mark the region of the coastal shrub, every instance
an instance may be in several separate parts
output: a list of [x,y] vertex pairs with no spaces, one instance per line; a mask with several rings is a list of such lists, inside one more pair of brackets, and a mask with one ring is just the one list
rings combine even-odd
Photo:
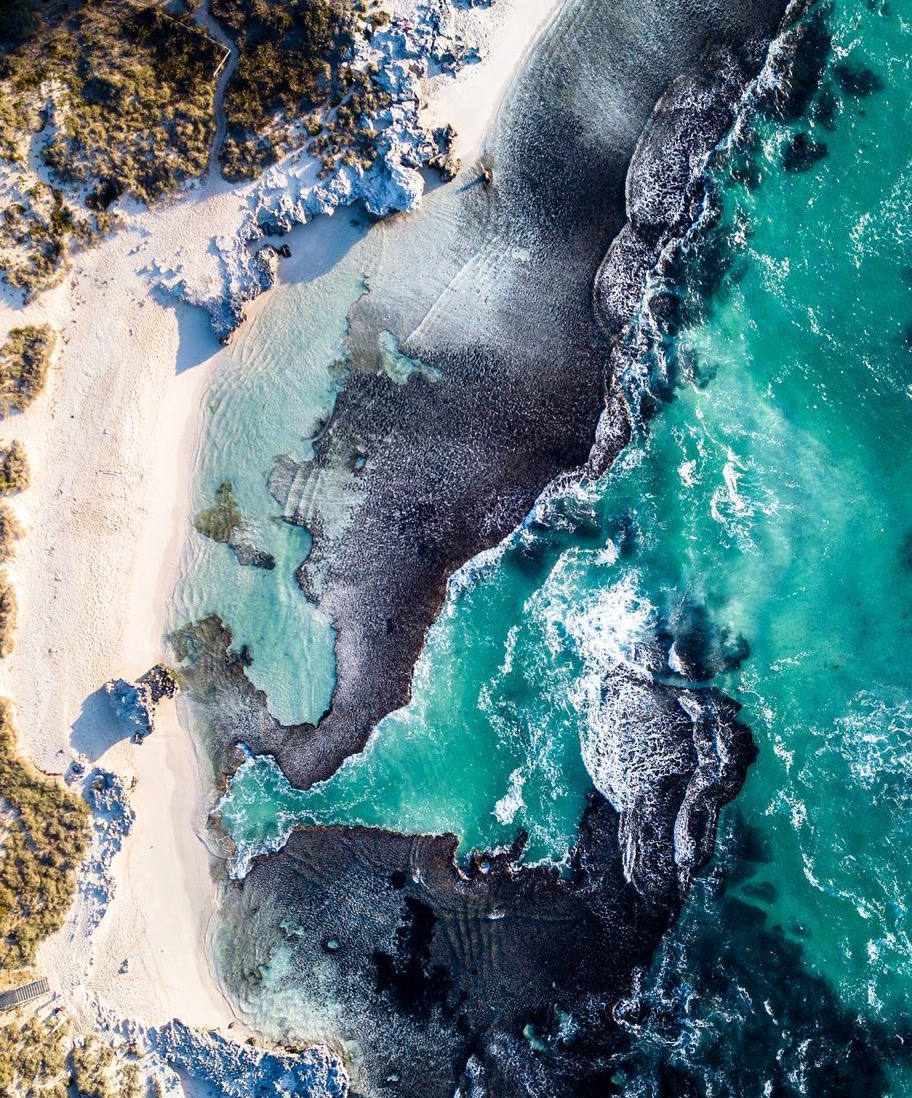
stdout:
[[0,659],[4,658],[10,654],[13,649],[18,612],[18,605],[14,588],[5,574],[0,573]]
[[138,1051],[123,1047],[115,1048],[93,1035],[74,1044],[71,1024],[58,1015],[43,1021],[36,1013],[20,1010],[9,1016],[0,1026],[0,1098],[132,1098],[140,1098],[147,1093],[164,1093],[157,1075],[146,1078],[137,1061]]
[[36,1014],[20,1011],[12,1015],[0,1027],[0,1098],[22,1098],[22,1096],[39,1095],[49,1098],[68,1098],[67,1042],[65,1029],[55,1029],[53,1025],[41,1021]]
[[11,411],[24,411],[43,390],[56,339],[54,331],[48,324],[15,328],[10,331],[7,339],[0,349],[0,415],[9,415]]
[[3,834],[0,844],[0,969],[17,969],[33,964],[38,943],[61,926],[75,895],[76,871],[86,852],[89,838],[90,809],[84,800],[70,792],[59,780],[42,774],[19,753],[11,703],[0,698],[0,825]]
[[140,1098],[145,1089],[141,1084],[140,1072],[137,1064],[94,1036],[90,1036],[73,1047],[70,1060],[72,1071],[72,1085],[78,1098]]
[[[307,136],[313,140],[326,128],[335,134],[336,145],[354,146],[358,156],[373,163],[376,132],[368,139],[369,117],[389,104],[389,95],[374,84],[371,74],[352,69],[352,49],[357,39],[389,21],[388,14],[343,0],[278,0],[268,5],[258,0],[212,0],[211,11],[238,46],[238,63],[226,90],[225,107],[228,124],[226,139],[219,153],[223,174],[232,181],[254,178],[295,141],[294,121],[303,120]],[[324,176],[334,165],[324,163]]]
[[[127,0],[23,0],[20,12],[0,24],[0,157],[23,164],[34,131],[44,131],[41,158],[59,186],[47,189],[36,174],[22,167],[21,191],[36,183],[35,193],[19,204],[19,210],[0,218],[0,262],[10,283],[29,292],[52,283],[64,267],[71,242],[91,240],[109,228],[108,207],[124,193],[148,203],[206,171],[215,128],[214,107],[215,71],[225,50],[199,29],[190,14],[172,5],[131,3]],[[47,129],[47,88],[62,124],[53,131]]]
[[0,497],[18,493],[28,488],[30,481],[30,471],[25,449],[18,440],[14,440],[5,447],[0,447]]
[[8,562],[13,557],[15,550],[15,544],[23,535],[23,531],[19,521],[9,504],[5,501],[0,500],[0,564]]

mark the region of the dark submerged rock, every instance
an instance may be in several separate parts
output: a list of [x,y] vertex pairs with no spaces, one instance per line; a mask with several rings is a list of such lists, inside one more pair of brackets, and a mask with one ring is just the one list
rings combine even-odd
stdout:
[[836,65],[833,71],[840,88],[847,94],[857,98],[863,98],[869,96],[883,88],[883,81],[879,75],[869,68],[855,61],[845,61]]
[[789,172],[806,172],[812,169],[816,163],[828,155],[827,146],[821,142],[814,141],[807,132],[802,131],[793,136],[787,144],[783,152],[783,167]]

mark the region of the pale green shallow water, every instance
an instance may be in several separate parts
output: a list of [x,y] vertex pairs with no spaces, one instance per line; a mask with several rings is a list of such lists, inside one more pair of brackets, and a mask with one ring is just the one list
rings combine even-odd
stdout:
[[255,547],[275,557],[274,570],[239,566],[230,548],[192,532],[189,560],[178,589],[172,619],[176,626],[216,613],[231,630],[233,649],[247,648],[252,660],[247,673],[255,685],[266,692],[270,712],[285,725],[318,720],[330,703],[335,673],[332,629],[325,617],[304,599],[294,579],[295,570],[310,550],[310,533],[281,520],[281,509],[269,493],[265,482],[276,457],[288,454],[300,460],[311,454],[310,438],[331,410],[340,374],[331,367],[341,358],[348,308],[364,291],[363,283],[350,266],[338,263],[325,272],[319,270],[296,287],[279,289],[269,307],[240,333],[235,348],[212,383],[204,410],[203,439],[193,496],[195,513],[213,505],[219,485],[230,482]]
[[[764,994],[803,974],[824,979],[838,1009],[891,1031],[906,1017],[912,992],[912,462],[912,17],[907,5],[841,0],[830,16],[837,46],[823,83],[838,101],[833,128],[758,121],[760,186],[750,190],[730,175],[723,156],[715,169],[726,209],[711,242],[725,241],[734,261],[719,290],[670,350],[693,374],[599,484],[585,486],[538,515],[495,557],[458,575],[416,673],[414,701],[379,725],[367,750],[307,794],[290,789],[270,760],[248,760],[220,806],[223,826],[238,844],[238,871],[251,853],[280,845],[293,822],[363,823],[405,831],[456,832],[463,851],[511,843],[520,827],[530,834],[525,860],[563,860],[591,785],[579,748],[592,733],[586,716],[600,670],[636,657],[636,643],[684,608],[702,607],[714,626],[747,638],[751,657],[715,682],[742,703],[761,752],[728,823],[747,830],[764,857],[746,864],[728,894],[753,910],[742,946],[760,925],[795,947],[795,973],[758,969],[756,990],[726,1005],[691,987],[689,1039],[672,1054],[701,1065],[706,1093],[857,1093],[819,1088],[789,1064],[797,1046],[784,1023],[748,1050],[755,1062],[743,1091],[712,1082],[706,1050],[724,1026],[762,1026]],[[804,174],[782,170],[782,151],[789,134],[808,127],[829,153]],[[694,941],[717,933],[713,893],[696,895],[679,934]],[[838,63],[873,69],[882,85],[866,97],[851,93],[833,70]],[[890,1093],[912,1094],[912,1078],[894,1064]],[[766,1090],[779,1055],[785,1090]]]

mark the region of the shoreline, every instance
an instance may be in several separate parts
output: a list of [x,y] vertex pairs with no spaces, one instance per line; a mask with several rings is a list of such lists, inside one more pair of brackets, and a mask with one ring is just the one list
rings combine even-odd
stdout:
[[[124,229],[82,256],[64,283],[17,312],[0,305],[0,320],[8,326],[37,319],[51,323],[62,338],[45,391],[26,413],[3,422],[2,438],[23,441],[32,467],[32,485],[12,502],[26,529],[9,569],[21,609],[14,651],[0,664],[0,688],[16,705],[22,749],[44,772],[61,774],[77,755],[135,785],[128,798],[137,817],[111,867],[114,891],[100,925],[87,937],[81,929],[84,901],[80,895],[65,925],[41,946],[38,964],[89,1030],[99,1002],[157,1025],[179,1016],[194,1025],[222,1027],[235,1020],[200,955],[199,940],[214,898],[208,854],[194,833],[203,798],[190,742],[177,724],[173,702],[162,705],[153,741],[140,747],[126,740],[99,688],[110,678],[137,676],[164,657],[164,625],[188,522],[190,481],[201,400],[219,354],[216,342],[184,307],[178,312],[148,295],[137,246],[159,219],[174,222],[174,207],[144,215],[142,229]],[[132,973],[118,974],[119,965],[133,953]],[[177,373],[180,357],[197,364]],[[34,667],[50,668],[36,678]]]
[[[150,1026],[178,1019],[196,1028],[246,1031],[219,987],[208,945],[210,923],[217,908],[216,862],[201,836],[207,810],[203,760],[173,701],[161,704],[153,736],[141,747],[126,740],[99,688],[112,677],[135,678],[164,657],[169,605],[182,567],[200,439],[201,405],[216,370],[230,360],[231,350],[219,347],[206,312],[162,292],[163,273],[169,270],[207,295],[218,292],[209,243],[241,240],[252,187],[238,190],[215,177],[167,204],[127,213],[127,224],[74,258],[63,279],[23,306],[6,287],[0,295],[0,326],[49,322],[61,336],[45,391],[27,411],[0,423],[0,439],[23,441],[32,466],[32,486],[12,503],[26,530],[8,570],[21,606],[15,649],[0,665],[0,688],[16,707],[22,749],[43,771],[63,775],[75,755],[123,778],[136,819],[110,869],[114,888],[99,927],[80,938],[81,897],[63,927],[41,946],[38,964],[87,1032],[95,1027],[101,1012],[112,1011]],[[509,5],[489,33],[484,60],[462,71],[476,76],[472,102],[481,135],[501,104],[484,98],[492,80],[506,87],[560,0],[537,0],[544,15],[530,34],[518,4]],[[434,105],[442,88],[457,98],[464,76],[429,80]],[[271,294],[263,292],[248,305],[246,321],[268,305]],[[295,250],[306,260],[307,233],[300,226]],[[474,14],[475,27],[488,13]]]

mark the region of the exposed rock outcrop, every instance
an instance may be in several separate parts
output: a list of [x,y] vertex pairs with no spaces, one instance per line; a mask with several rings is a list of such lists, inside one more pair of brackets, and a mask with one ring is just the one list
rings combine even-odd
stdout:
[[340,1059],[324,1046],[318,1045],[299,1051],[269,1049],[231,1039],[219,1033],[194,1030],[177,1019],[159,1027],[145,1026],[131,1019],[123,1019],[104,1007],[98,1009],[97,1030],[116,1046],[125,1044],[142,1056],[145,1074],[157,1081],[159,1092],[170,1098],[182,1098],[187,1092],[186,1080],[191,1082],[193,1094],[201,1087],[214,1098],[287,1098],[290,1094],[311,1098],[346,1098],[349,1092],[348,1076]]
[[121,679],[112,680],[103,685],[116,715],[130,729],[134,742],[140,743],[154,731],[155,710],[162,699],[172,697],[178,692],[178,683],[174,673],[162,664],[157,664],[134,682]]
[[625,877],[646,897],[668,903],[686,895],[692,876],[712,855],[719,809],[738,793],[756,750],[748,727],[737,720],[738,705],[713,689],[698,691],[666,686],[628,668],[617,668],[604,682],[599,703],[583,738],[583,758],[596,786],[619,813],[619,837]]

